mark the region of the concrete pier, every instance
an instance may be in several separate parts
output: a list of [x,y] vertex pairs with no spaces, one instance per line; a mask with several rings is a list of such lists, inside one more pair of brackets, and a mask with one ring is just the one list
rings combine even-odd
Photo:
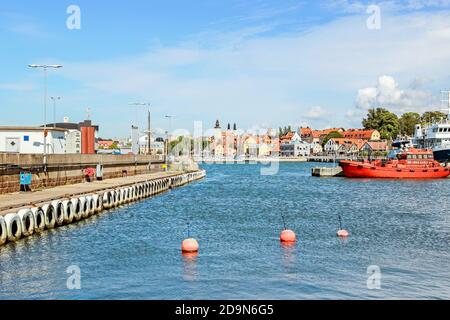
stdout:
[[317,177],[342,177],[343,175],[343,171],[341,167],[339,166],[335,167],[316,167],[312,168],[312,176]]
[[27,192],[13,193],[0,195],[0,215],[4,216],[9,213],[16,213],[19,209],[32,206],[39,206],[45,203],[64,198],[73,197],[91,193],[95,193],[118,188],[134,185],[138,183],[160,179],[174,177],[184,173],[172,171],[173,172],[162,172],[126,177],[116,178],[100,181],[95,181],[88,183],[81,183],[56,187],[34,192]]

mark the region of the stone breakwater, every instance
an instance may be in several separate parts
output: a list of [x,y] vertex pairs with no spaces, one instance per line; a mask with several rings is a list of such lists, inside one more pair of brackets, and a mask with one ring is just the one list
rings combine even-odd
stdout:
[[17,212],[0,215],[0,246],[10,242],[15,242],[23,238],[52,229],[71,224],[128,203],[139,201],[204,178],[207,172],[199,170],[194,172],[182,173],[168,176],[134,183],[131,185],[118,185],[106,190],[99,190],[71,197],[64,197],[47,202],[43,202],[33,206],[17,208]]

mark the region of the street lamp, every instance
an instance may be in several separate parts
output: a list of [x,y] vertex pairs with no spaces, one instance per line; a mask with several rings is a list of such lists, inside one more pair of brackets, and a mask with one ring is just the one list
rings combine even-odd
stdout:
[[56,128],[56,101],[62,100],[61,99],[61,97],[57,96],[59,97],[53,97],[52,95],[51,99],[53,102],[53,116],[54,128]]
[[44,151],[44,156],[43,160],[45,165],[47,162],[47,122],[46,118],[47,108],[47,69],[58,69],[64,67],[61,65],[45,65],[33,64],[29,64],[28,67],[31,68],[35,69],[39,69],[39,68],[44,70],[44,83],[45,87],[44,92]]
[[151,104],[147,102],[144,103],[140,102],[132,102],[134,103],[129,103],[129,105],[136,106],[136,126],[138,126],[137,121],[138,123],[138,109],[140,106],[143,107],[147,106],[148,108],[148,123],[147,134],[148,140],[147,142],[148,154],[151,155],[151,119],[150,106]]

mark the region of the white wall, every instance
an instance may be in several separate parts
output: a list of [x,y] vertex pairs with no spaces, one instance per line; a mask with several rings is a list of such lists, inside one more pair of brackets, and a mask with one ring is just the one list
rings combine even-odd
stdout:
[[81,153],[81,132],[77,130],[70,130],[72,131],[66,133],[66,153],[71,154],[77,154]]
[[[17,139],[18,143],[17,150],[19,153],[30,154],[42,154],[44,150],[44,136],[42,131],[0,131],[0,152],[6,152],[10,151],[7,147],[7,139]],[[57,131],[49,131],[47,138],[47,154],[64,154],[66,147],[65,133]]]

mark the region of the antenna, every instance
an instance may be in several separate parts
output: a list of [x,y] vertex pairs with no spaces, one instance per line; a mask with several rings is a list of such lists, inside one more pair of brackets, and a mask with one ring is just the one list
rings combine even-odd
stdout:
[[448,90],[443,90],[445,91],[441,91],[441,97],[442,111],[446,111],[447,113],[448,118],[450,121],[450,91]]

